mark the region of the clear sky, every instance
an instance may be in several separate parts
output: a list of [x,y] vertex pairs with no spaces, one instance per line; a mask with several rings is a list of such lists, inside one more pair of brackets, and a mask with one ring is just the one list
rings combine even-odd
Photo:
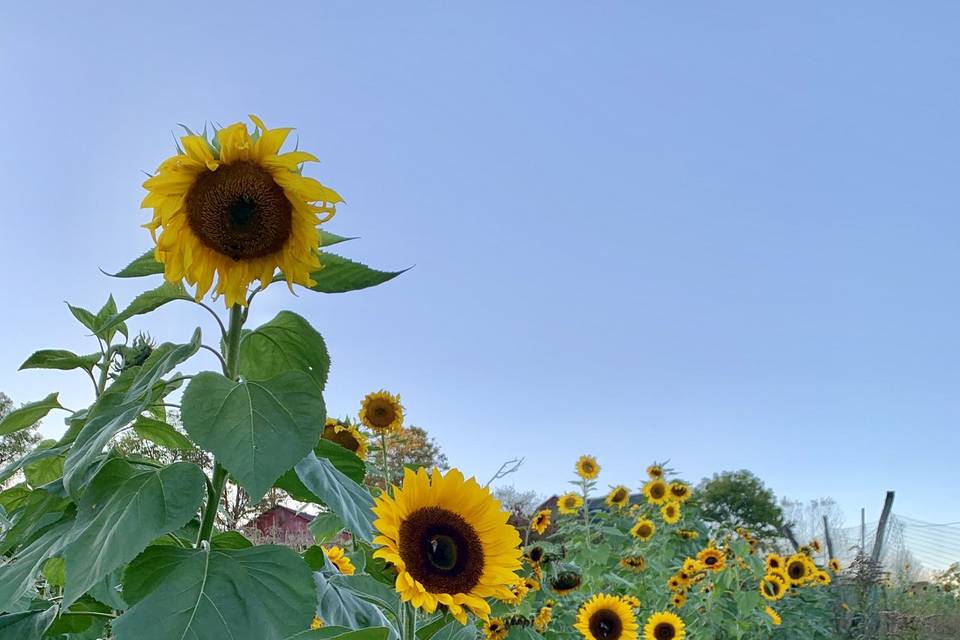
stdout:
[[[599,456],[603,483],[637,485],[649,461],[667,459],[691,481],[724,469],[750,468],[780,494],[799,499],[835,496],[853,525],[863,505],[874,520],[886,489],[897,489],[897,512],[934,522],[960,521],[960,347],[958,247],[960,186],[960,3],[822,2],[605,2],[366,3],[342,2],[207,3],[9,2],[0,4],[0,220],[0,265],[4,286],[0,331],[0,388],[21,403],[60,389],[68,407],[88,404],[90,381],[77,373],[15,372],[36,348],[93,349],[62,303],[96,308],[112,290],[122,305],[156,281],[113,281],[97,271],[117,269],[151,245],[140,206],[143,176],[171,152],[176,124],[230,123],[255,112],[271,126],[297,126],[301,145],[324,160],[311,172],[347,198],[329,230],[363,239],[342,246],[344,254],[384,269],[416,268],[382,287],[354,294],[289,296],[279,285],[258,300],[251,317],[259,323],[286,306],[307,317],[326,335],[334,362],[326,399],[333,414],[355,413],[364,392],[384,387],[402,394],[410,422],[429,429],[455,464],[485,480],[509,456],[528,459],[510,482],[546,493],[564,490],[575,458],[585,451]],[[186,341],[198,322],[213,336],[207,317],[190,304],[174,304],[133,327],[164,341]],[[58,434],[60,418],[51,418],[43,430]]]

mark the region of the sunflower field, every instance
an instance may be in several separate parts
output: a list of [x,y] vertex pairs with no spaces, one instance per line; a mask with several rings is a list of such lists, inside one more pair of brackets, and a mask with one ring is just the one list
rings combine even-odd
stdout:
[[[830,584],[840,565],[818,566],[812,558],[818,542],[781,556],[745,531],[711,528],[699,517],[691,487],[663,464],[651,464],[636,492],[624,484],[600,490],[600,463],[587,455],[576,462],[573,488],[525,523],[515,523],[487,488],[460,471],[416,468],[392,478],[386,460],[388,436],[405,428],[401,398],[381,389],[361,401],[356,421],[328,418],[323,394],[331,366],[324,338],[305,318],[285,310],[261,326],[248,326],[248,313],[260,292],[273,285],[328,294],[371,288],[400,274],[376,270],[326,250],[349,239],[320,229],[342,201],[337,192],[303,173],[316,158],[304,150],[282,151],[291,129],[271,129],[252,116],[253,128],[241,123],[180,137],[177,149],[144,183],[153,247],[114,275],[121,278],[163,277],[163,283],[134,298],[122,311],[111,296],[96,312],[71,304],[68,311],[91,339],[90,355],[48,347],[29,356],[21,368],[75,371],[93,386],[89,407],[66,408],[56,392],[11,412],[0,423],[0,434],[15,433],[56,411],[63,414],[66,431],[1,470],[0,515],[0,640],[222,640],[506,640],[654,640],[772,638],[829,638],[836,603]],[[229,480],[255,501],[274,490],[320,510],[310,527],[316,543],[301,551],[275,544],[255,544],[240,532],[215,527],[218,505]],[[214,335],[188,330],[176,341],[153,345],[132,335],[131,325],[143,316],[176,301],[216,318]],[[190,460],[164,463],[117,448],[118,437],[132,435],[161,448],[202,450],[214,459],[210,474]],[[384,488],[369,488],[363,481],[379,450]],[[202,353],[218,370],[186,373]],[[171,423],[174,408],[182,418],[182,430]]]

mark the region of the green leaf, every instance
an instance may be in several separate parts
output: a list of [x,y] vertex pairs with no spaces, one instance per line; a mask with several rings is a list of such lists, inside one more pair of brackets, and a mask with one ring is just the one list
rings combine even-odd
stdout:
[[7,435],[31,426],[43,418],[53,409],[64,408],[58,401],[58,393],[52,393],[42,400],[26,404],[6,415],[0,422],[0,435]]
[[115,274],[104,273],[113,277],[122,278],[129,278],[146,276],[160,274],[164,272],[163,264],[156,260],[154,256],[156,250],[150,249]]
[[327,512],[317,514],[308,525],[310,531],[318,543],[322,543],[331,541],[344,529],[344,525],[342,521],[336,514]]
[[16,602],[34,586],[36,577],[45,561],[59,552],[72,525],[72,520],[66,520],[49,529],[29,545],[17,552],[7,564],[0,565],[0,611],[10,611],[12,605]]
[[297,370],[305,372],[313,378],[321,391],[325,386],[330,366],[330,359],[323,337],[303,317],[288,311],[282,311],[272,320],[244,336],[241,345],[241,375],[250,380],[265,380],[276,376],[288,370]]
[[51,606],[42,610],[35,610],[12,614],[0,615],[0,640],[40,640],[53,622],[57,614],[57,607]]
[[366,473],[366,467],[364,463],[357,455],[345,448],[328,440],[321,439],[314,447],[314,451],[318,457],[327,459],[342,473],[359,484],[362,484]]
[[253,546],[253,543],[237,531],[226,531],[214,535],[211,540],[211,547],[214,549],[244,549]]
[[32,492],[25,484],[19,484],[0,492],[0,507],[4,508],[7,514],[11,514],[25,505],[29,497]]
[[85,327],[95,334],[97,332],[98,324],[95,314],[81,307],[72,305],[66,303],[73,316]]
[[321,229],[318,231],[318,235],[321,247],[325,247],[351,240],[356,239],[356,237],[346,237],[331,233]]
[[313,576],[316,587],[317,607],[318,615],[328,624],[347,627],[356,630],[372,627],[384,627],[389,629],[389,638],[397,639],[397,632],[389,620],[378,607],[362,599],[348,589],[330,580],[320,572],[315,572]]
[[312,273],[311,278],[317,283],[310,289],[324,293],[340,293],[358,290],[378,285],[391,280],[405,271],[388,272],[376,270],[335,254],[324,252],[320,254],[321,269]]
[[312,452],[295,465],[296,474],[306,488],[321,499],[325,505],[331,509],[355,535],[368,542],[373,538],[373,499],[366,489],[342,473],[327,459],[318,457]]
[[134,558],[156,538],[183,526],[194,517],[204,498],[205,481],[202,471],[192,463],[180,462],[161,468],[135,466],[121,459],[114,459],[105,464],[80,498],[74,537],[64,551],[68,580],[63,602],[69,605],[106,576]]
[[[463,625],[456,621],[452,621],[441,628],[429,638],[433,640],[475,640],[477,636],[477,629],[473,624]],[[511,629],[511,635],[516,638],[526,637],[519,632],[528,630],[523,627],[516,627]],[[527,636],[528,640],[533,640],[532,637]],[[534,634],[537,638],[541,638],[538,634]],[[426,636],[423,640],[427,640]]]
[[184,549],[177,547],[151,546],[128,567],[124,598],[134,606],[114,622],[113,628],[117,640],[165,640],[184,638],[195,640],[280,640],[309,627],[315,600],[310,570],[292,550],[281,546],[267,545],[240,550]]
[[319,438],[325,422],[325,408],[322,396],[311,376],[299,371],[288,371],[278,376],[261,382],[243,380],[235,382],[217,373],[203,372],[192,379],[182,397],[182,414],[185,430],[200,447],[212,453],[250,495],[254,502],[258,501],[282,474],[309,453]]
[[140,416],[134,424],[133,429],[140,437],[153,443],[171,450],[193,450],[193,444],[188,438],[167,423],[144,416]]
[[[30,486],[36,488],[54,481],[62,477],[64,467],[65,455],[61,455],[39,459],[24,466],[23,469],[26,479]],[[40,450],[53,449],[57,447],[57,441],[50,439],[39,441],[35,450]]]
[[327,626],[320,629],[304,631],[288,638],[288,640],[386,640],[390,635],[390,630],[383,627],[374,627],[351,631],[347,630],[343,627],[331,627]]
[[20,370],[29,369],[48,369],[65,370],[80,369],[91,371],[101,358],[101,354],[94,354],[81,356],[67,350],[41,350],[35,352],[20,366]]
[[182,284],[166,282],[160,286],[137,296],[123,311],[109,319],[99,327],[97,331],[105,331],[124,322],[131,317],[148,313],[170,302],[178,300],[194,300],[186,292]]
[[347,576],[343,575],[337,575],[329,579],[337,586],[348,589],[360,598],[392,613],[395,617],[399,618],[401,603],[399,596],[395,589],[379,582],[370,576],[362,575]]

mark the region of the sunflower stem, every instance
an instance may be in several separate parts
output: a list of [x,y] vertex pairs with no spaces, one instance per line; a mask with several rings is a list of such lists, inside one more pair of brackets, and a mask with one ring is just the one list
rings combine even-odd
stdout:
[[401,640],[416,640],[417,613],[415,608],[409,603],[403,603],[401,606]]
[[586,541],[585,541],[587,549],[589,549],[591,541],[590,522],[587,479],[583,479],[581,482],[583,499],[583,511]]
[[389,471],[387,448],[386,433],[380,433],[381,445],[381,454],[382,466],[384,481],[384,492],[389,494],[389,491],[391,483],[391,479]]
[[[212,482],[208,489],[208,498],[203,515],[197,541],[197,546],[210,541],[219,504],[228,476],[226,469],[214,459],[214,469]],[[239,349],[244,319],[244,310],[242,306],[235,304],[230,310],[229,327],[226,334],[225,376],[232,380],[236,378],[239,372]]]

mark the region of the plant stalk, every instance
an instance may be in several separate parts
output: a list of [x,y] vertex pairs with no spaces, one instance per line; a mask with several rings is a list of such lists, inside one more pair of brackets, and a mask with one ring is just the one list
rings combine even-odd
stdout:
[[381,432],[380,436],[381,442],[381,456],[384,479],[384,492],[389,495],[389,491],[391,484],[391,479],[389,471],[388,460],[386,434]]

